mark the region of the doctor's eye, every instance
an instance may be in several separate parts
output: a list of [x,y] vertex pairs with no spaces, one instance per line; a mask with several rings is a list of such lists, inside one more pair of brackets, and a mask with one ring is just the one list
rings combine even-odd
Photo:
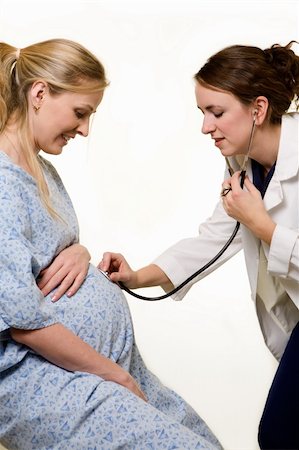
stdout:
[[76,110],[75,113],[76,117],[79,119],[83,118],[85,115],[86,114],[80,111]]

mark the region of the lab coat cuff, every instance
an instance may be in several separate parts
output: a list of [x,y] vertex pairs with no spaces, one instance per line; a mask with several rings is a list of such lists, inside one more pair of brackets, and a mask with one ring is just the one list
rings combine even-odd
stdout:
[[[161,268],[161,269],[167,276],[175,287],[182,283],[189,276],[180,265],[175,258],[171,258],[169,254],[167,255],[162,254],[152,262],[154,264]],[[172,300],[181,301],[189,290],[191,286],[187,286],[179,290],[179,292],[171,296]]]
[[288,274],[290,262],[295,245],[298,238],[298,232],[295,231],[280,225],[276,225],[274,233],[272,237],[268,260],[268,270],[272,275],[281,277],[286,278]]

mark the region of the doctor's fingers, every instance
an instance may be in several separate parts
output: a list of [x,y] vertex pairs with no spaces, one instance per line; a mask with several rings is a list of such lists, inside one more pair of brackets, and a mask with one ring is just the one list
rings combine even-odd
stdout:
[[130,267],[129,266],[125,259],[123,255],[119,253],[107,252],[106,251],[103,255],[102,260],[97,267],[104,271],[110,272],[114,272],[119,270],[122,266],[127,266],[128,269]]
[[262,201],[262,197],[260,192],[255,186],[249,179],[248,176],[245,176],[243,188],[239,187],[233,183],[232,184],[233,190],[232,188],[233,193],[248,199],[251,198],[253,202],[254,201]]
[[111,252],[105,252],[102,257],[102,259],[98,265],[97,267],[102,270],[107,272],[108,271],[113,260],[115,254]]
[[[238,192],[242,190],[241,183],[241,172],[239,171],[237,172],[235,172],[231,178],[231,187],[233,191],[234,192]],[[247,176],[246,175],[244,180],[245,180]]]
[[246,175],[244,183],[245,188],[246,186],[247,191],[253,194],[260,194],[260,192],[255,186],[249,179]]
[[222,187],[221,194],[220,192],[221,197],[226,197],[224,196],[228,195],[231,190],[231,178],[229,178],[223,181],[225,182],[222,183]]
[[226,179],[222,182],[222,190],[225,189],[229,188],[231,185],[231,177],[230,177]]

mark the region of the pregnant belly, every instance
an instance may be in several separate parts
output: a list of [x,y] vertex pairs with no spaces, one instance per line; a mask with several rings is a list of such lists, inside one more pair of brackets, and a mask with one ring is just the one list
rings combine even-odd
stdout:
[[118,286],[110,281],[97,269],[91,265],[90,266],[87,277],[82,285],[76,294],[69,298],[65,295],[57,302],[52,304],[59,322],[63,324],[102,354],[118,362],[124,349],[130,350],[133,340],[133,331],[131,318],[128,306],[124,294]]

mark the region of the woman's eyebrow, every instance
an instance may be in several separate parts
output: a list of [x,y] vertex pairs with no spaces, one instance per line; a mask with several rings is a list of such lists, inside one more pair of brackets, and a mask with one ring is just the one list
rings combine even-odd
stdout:
[[79,109],[82,108],[84,109],[85,108],[90,110],[90,112],[94,113],[96,112],[90,104],[82,104],[78,107]]

